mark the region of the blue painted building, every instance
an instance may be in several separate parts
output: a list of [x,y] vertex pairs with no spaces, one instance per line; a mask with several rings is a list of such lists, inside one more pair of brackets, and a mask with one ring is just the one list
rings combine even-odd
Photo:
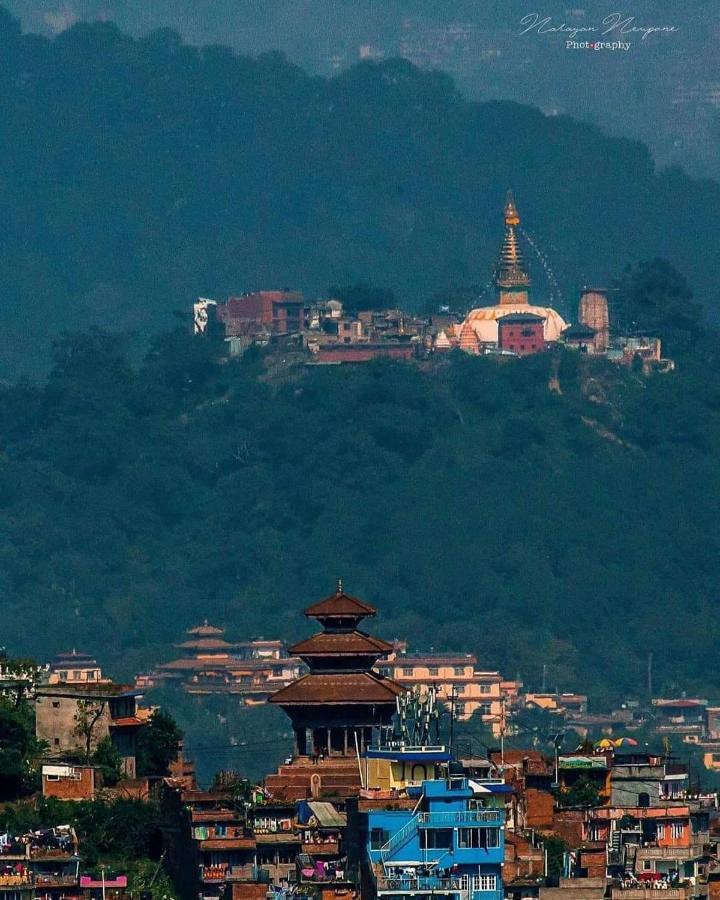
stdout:
[[424,781],[418,786],[407,790],[408,796],[417,800],[411,809],[384,808],[368,810],[368,839],[366,851],[377,895],[403,900],[412,897],[431,896],[439,900],[503,900],[502,868],[504,857],[504,796],[509,788],[500,781],[477,781],[457,774],[444,778]]

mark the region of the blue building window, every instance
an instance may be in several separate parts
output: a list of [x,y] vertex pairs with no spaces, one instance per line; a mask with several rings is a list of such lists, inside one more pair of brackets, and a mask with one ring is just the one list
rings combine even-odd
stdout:
[[453,833],[452,829],[429,829],[421,832],[421,845],[423,849],[448,849],[452,847],[452,839]]
[[499,828],[460,828],[458,831],[458,847],[462,849],[475,848],[479,848],[486,849],[499,847]]
[[372,828],[370,832],[370,848],[374,850],[379,850],[386,844],[390,836],[389,831],[381,828]]

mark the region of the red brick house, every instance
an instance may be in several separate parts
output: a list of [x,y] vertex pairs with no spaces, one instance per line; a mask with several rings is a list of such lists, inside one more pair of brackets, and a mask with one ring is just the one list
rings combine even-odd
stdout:
[[225,326],[226,336],[244,334],[249,323],[264,327],[266,331],[272,334],[292,334],[300,332],[304,326],[304,298],[301,292],[283,290],[281,291],[261,291],[230,297],[225,305],[217,305],[217,317]]

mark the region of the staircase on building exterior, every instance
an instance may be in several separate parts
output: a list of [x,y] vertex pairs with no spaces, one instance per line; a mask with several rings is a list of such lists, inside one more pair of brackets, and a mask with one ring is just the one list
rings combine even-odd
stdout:
[[380,849],[380,855],[384,868],[389,856],[396,850],[405,844],[416,830],[418,817],[416,814],[403,827],[393,834],[385,844]]

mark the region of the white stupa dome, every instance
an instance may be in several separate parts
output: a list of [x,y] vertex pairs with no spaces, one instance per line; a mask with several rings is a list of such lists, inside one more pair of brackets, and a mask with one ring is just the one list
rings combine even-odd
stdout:
[[568,326],[558,312],[552,308],[536,306],[525,303],[516,304],[502,304],[486,307],[482,307],[471,310],[465,320],[472,327],[480,341],[484,343],[498,343],[498,329],[497,320],[506,315],[521,313],[537,315],[545,319],[544,326],[544,336],[546,341],[557,341],[560,335]]

